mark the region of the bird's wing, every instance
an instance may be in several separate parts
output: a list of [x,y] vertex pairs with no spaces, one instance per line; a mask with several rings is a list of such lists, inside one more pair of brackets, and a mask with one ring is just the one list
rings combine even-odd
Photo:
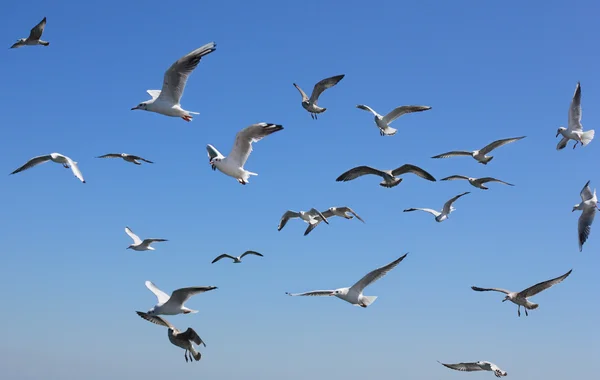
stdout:
[[122,158],[121,154],[115,153],[111,153],[96,157],[97,158]]
[[294,294],[286,292],[287,295],[292,296],[330,296],[335,291],[333,290],[314,290],[316,291],[311,291],[303,293],[294,293]]
[[147,238],[146,240],[145,238],[143,242],[147,242],[145,243],[150,244],[154,242],[163,242],[168,241],[167,239],[157,238]]
[[228,258],[232,258],[230,259],[235,260],[235,257],[232,256],[227,254],[221,254],[221,255],[215,258],[211,263],[214,263],[222,259],[223,258],[227,257]]
[[464,151],[451,151],[435,156],[431,157],[434,158],[447,158],[461,156],[472,156],[472,152]]
[[411,164],[406,164],[393,170],[392,173],[393,176],[398,176],[405,173],[412,173],[420,177],[430,181],[436,181],[436,179],[430,174],[421,168]]
[[84,183],[85,183],[85,181],[81,172],[79,168],[78,167],[77,162],[74,161],[68,157],[66,157],[69,165],[74,175]]
[[566,137],[562,137],[562,138],[558,143],[556,148],[557,150],[561,150],[565,148],[567,145],[570,139]]
[[566,273],[560,276],[553,279],[541,282],[526,289],[520,292],[519,291],[519,295],[526,298],[531,297],[561,282],[571,274],[572,269]]
[[450,210],[453,203],[459,198],[465,195],[471,193],[469,192],[465,192],[463,193],[458,195],[452,198],[445,203],[443,207],[443,213],[447,214],[450,213]]
[[482,288],[474,286],[471,286],[472,290],[481,292],[486,291],[493,291],[500,292],[505,294],[509,294],[510,292],[510,291],[499,288]]
[[353,210],[349,207],[345,206],[344,207],[340,207],[337,209],[345,213],[346,212],[348,212],[352,214],[359,220],[364,223],[365,223],[363,219]]
[[439,211],[427,208],[410,208],[408,209],[403,210],[403,212],[422,211],[427,212],[435,216],[436,217],[442,214]]
[[486,146],[480,150],[480,154],[484,155],[489,153],[493,150],[504,145],[517,141],[526,137],[527,136],[522,136],[520,137],[510,138],[498,140],[491,143]]
[[240,166],[243,167],[252,151],[252,143],[257,142],[269,135],[283,129],[282,125],[262,122],[264,123],[260,123],[254,124],[239,131],[236,136],[234,146],[229,155],[228,159]]
[[205,343],[202,340],[198,335],[193,328],[190,327],[185,331],[181,333],[177,334],[177,336],[183,339],[188,340],[193,342],[197,345],[203,344],[206,347]]
[[11,173],[11,174],[15,174],[33,167],[39,164],[49,161],[52,157],[49,155],[45,155],[41,156],[38,156],[31,159],[26,163]]
[[218,158],[222,159],[225,158],[216,148],[209,144],[208,144],[206,148],[208,153],[209,161],[213,160],[214,158]]
[[460,371],[478,371],[483,370],[478,364],[474,362],[464,363],[448,364],[442,363],[438,361],[438,362],[448,368]]
[[329,218],[335,215],[334,214],[330,209],[328,209],[320,213],[326,218]]
[[132,231],[129,227],[125,227],[125,232],[133,239],[134,243],[134,244],[138,245],[142,243],[142,240],[135,234]]
[[360,166],[351,169],[340,175],[335,181],[349,181],[357,178],[364,175],[371,174],[377,175],[383,177],[384,177],[385,173],[377,169],[367,166]]
[[152,164],[153,162],[144,158],[143,158],[139,156],[134,155],[130,155],[128,156],[135,160],[140,160],[145,162],[150,163]]
[[314,223],[309,223],[307,228],[304,233],[304,236],[308,235],[308,234],[320,224],[320,220]]
[[343,74],[324,79],[317,83],[314,87],[309,101],[316,105],[319,97],[323,91],[336,85],[345,75]]
[[302,102],[304,102],[308,100],[309,99],[305,92],[295,83],[292,84],[295,86],[295,87],[300,93],[302,97]]
[[293,218],[297,218],[301,216],[300,215],[298,212],[293,212],[295,211],[288,210],[283,214],[279,224],[278,227],[278,231],[282,229],[287,223],[289,219]]
[[389,124],[401,116],[408,113],[419,112],[425,111],[431,109],[431,107],[427,106],[407,105],[409,106],[401,106],[394,109],[383,117],[383,121],[387,124]]
[[588,180],[580,192],[580,195],[583,202],[593,198],[593,194],[590,187],[589,186],[590,180]]
[[28,38],[31,40],[39,40],[41,37],[46,24],[46,17],[44,17],[42,21],[41,21],[35,26],[31,29],[30,34]]
[[368,111],[372,113],[373,115],[378,116],[379,116],[379,114],[371,108],[369,106],[365,105],[357,105],[356,107],[360,109]]
[[392,262],[386,265],[376,269],[372,271],[367,274],[352,286],[349,291],[350,292],[354,291],[360,294],[364,289],[366,287],[383,277],[390,271],[395,267],[406,257],[408,253],[406,253],[400,257]]
[[153,293],[154,293],[158,300],[158,304],[163,304],[167,302],[170,298],[169,296],[158,288],[157,288],[155,284],[150,281],[145,281],[145,286]]
[[174,303],[182,305],[191,297],[194,295],[216,289],[218,288],[214,286],[203,286],[201,287],[193,287],[181,288],[173,291],[170,298]]
[[163,99],[172,104],[179,105],[183,93],[189,76],[193,70],[197,67],[202,57],[216,50],[216,44],[211,42],[189,53],[172,64],[169,69],[165,72],[164,76],[162,89],[158,99]]
[[144,319],[150,322],[170,328],[175,330],[176,328],[165,319],[159,316],[150,315],[146,313],[138,311],[136,311],[137,314]]
[[578,235],[580,252],[582,251],[582,247],[585,242],[588,238],[591,230],[591,225],[594,219],[596,212],[596,207],[590,207],[592,208],[585,209],[580,216],[578,223]]
[[311,208],[309,211],[312,215],[319,218],[319,219],[327,224],[329,224],[329,223],[326,216],[324,215],[318,210],[314,208]]
[[484,178],[479,178],[477,181],[483,184],[483,183],[492,182],[496,182],[511,186],[515,186],[513,184],[491,177],[482,177]]
[[581,90],[580,83],[578,82],[570,105],[568,117],[568,129],[573,131],[577,131],[582,132],[581,117],[582,113],[581,106]]
[[462,180],[467,180],[470,178],[465,176],[459,175],[453,175],[442,179],[440,181],[455,180],[464,179]]
[[239,257],[242,258],[245,256],[250,254],[255,255],[262,257],[264,256],[258,252],[249,250],[245,252]]

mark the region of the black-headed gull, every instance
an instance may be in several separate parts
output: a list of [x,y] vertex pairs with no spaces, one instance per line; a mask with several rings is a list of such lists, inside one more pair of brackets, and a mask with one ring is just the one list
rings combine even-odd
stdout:
[[436,179],[430,174],[421,168],[411,164],[405,164],[393,170],[381,170],[366,166],[360,166],[349,170],[339,176],[336,180],[338,182],[342,181],[344,182],[352,180],[364,175],[371,174],[379,176],[383,178],[383,180],[380,184],[381,187],[391,188],[396,186],[404,179],[396,177],[402,174],[409,173],[413,173],[420,177],[430,181],[436,181]]
[[170,296],[159,289],[150,281],[145,281],[145,286],[158,298],[158,303],[146,313],[150,315],[174,315],[181,314],[198,313],[198,311],[187,308],[184,304],[188,299],[197,294],[217,289],[215,286],[205,286],[181,288],[173,291]]
[[189,362],[193,362],[193,358],[198,362],[201,358],[201,353],[196,350],[192,343],[194,343],[199,346],[201,343],[205,347],[207,346],[191,326],[186,331],[182,332],[175,327],[165,319],[161,317],[147,314],[147,313],[136,311],[137,314],[144,319],[155,324],[164,326],[168,328],[168,337],[170,342],[174,345],[184,349],[185,351],[184,356],[187,363],[188,361],[188,351],[190,355]]
[[469,372],[474,371],[492,371],[496,377],[507,376],[507,372],[502,370],[494,364],[488,361],[466,362],[462,363],[450,364],[445,364],[438,361],[439,363],[448,368],[460,371],[465,371]]
[[[362,222],[365,223],[364,220],[349,207],[344,206],[342,207],[331,207],[325,211],[321,213],[325,218],[329,218],[335,216],[341,217],[349,220],[355,217]],[[310,224],[305,233],[305,235],[314,229],[323,220],[319,217],[316,218],[318,219],[317,223]]]
[[39,22],[36,26],[31,29],[30,34],[27,38],[21,38],[17,40],[17,42],[12,45],[11,48],[19,48],[25,46],[39,45],[48,46],[49,42],[40,39],[44,30],[46,23],[46,17],[44,17],[42,21]]
[[242,255],[235,257],[228,254],[222,254],[214,259],[211,263],[214,263],[224,258],[229,258],[233,260],[233,263],[241,263],[241,260],[244,256],[249,255],[254,255],[258,256],[263,257],[263,255],[257,252],[248,250],[250,251],[245,251]]
[[424,208],[411,208],[403,210],[403,212],[422,211],[427,212],[435,216],[436,222],[441,222],[449,218],[449,214],[454,211],[453,203],[459,198],[471,192],[465,192],[452,198],[445,203],[441,212],[432,209]]
[[125,153],[110,153],[95,158],[122,158],[124,161],[133,163],[137,165],[141,165],[141,161],[152,164],[153,162],[138,156]]
[[312,208],[308,211],[301,211],[297,212],[289,210],[284,213],[281,218],[280,222],[278,226],[278,231],[280,231],[287,223],[289,219],[295,218],[299,218],[309,224],[304,234],[305,237],[308,234],[323,220],[326,224],[330,224],[327,219],[321,212],[314,208]]
[[531,302],[527,299],[561,282],[572,273],[572,269],[563,275],[553,279],[539,283],[519,292],[513,292],[498,288],[482,288],[474,286],[470,287],[474,290],[479,292],[488,291],[494,291],[506,294],[506,297],[501,301],[504,302],[508,300],[518,305],[518,316],[520,316],[520,306],[524,307],[526,316],[528,316],[527,309],[532,310],[538,308],[539,305]]
[[143,110],[153,112],[172,117],[180,117],[186,121],[191,121],[193,117],[192,114],[198,115],[198,112],[193,112],[182,109],[180,103],[188,78],[191,73],[198,65],[202,57],[216,50],[216,44],[211,42],[189,53],[172,64],[164,75],[162,90],[146,90],[152,99],[142,102],[130,110]]
[[267,136],[283,129],[282,125],[261,122],[247,127],[243,129],[236,134],[235,142],[233,148],[227,157],[223,156],[215,147],[209,144],[207,146],[207,150],[210,164],[213,170],[217,169],[223,173],[236,179],[243,185],[247,184],[251,175],[257,176],[258,174],[245,170],[244,166],[252,150],[252,143],[257,142]]
[[493,150],[504,145],[517,141],[526,137],[525,135],[520,137],[510,138],[498,140],[491,143],[479,150],[471,151],[453,151],[434,156],[431,158],[446,158],[460,156],[471,156],[480,163],[487,165],[487,163],[493,159],[493,156],[485,156]]
[[492,182],[496,182],[511,186],[515,186],[514,185],[492,177],[475,178],[459,175],[453,175],[442,179],[439,181],[458,180],[467,180],[471,185],[480,189],[487,190],[489,188],[483,185],[485,183]]
[[296,83],[292,83],[298,90],[302,97],[302,107],[308,111],[313,119],[317,120],[317,114],[325,112],[327,108],[322,108],[317,105],[318,99],[319,97],[325,90],[334,86],[346,75],[342,74],[328,78],[322,80],[315,85],[312,92],[310,99],[306,94]]
[[399,117],[405,114],[416,112],[420,112],[432,109],[430,106],[419,106],[415,105],[401,106],[394,109],[385,116],[380,115],[370,107],[365,105],[356,105],[357,108],[371,112],[375,116],[374,120],[377,126],[380,130],[380,136],[392,136],[397,133],[397,129],[392,128],[388,125],[390,124]]
[[290,296],[335,296],[356,306],[360,306],[365,308],[374,302],[377,298],[377,296],[364,296],[363,291],[366,287],[383,277],[391,270],[395,267],[406,257],[408,253],[403,255],[403,256],[384,266],[371,271],[351,287],[341,288],[334,290],[319,290],[302,293],[298,293],[294,294],[290,293],[285,293]]
[[169,240],[163,239],[151,238],[142,240],[134,233],[132,231],[129,227],[125,227],[125,232],[133,239],[134,243],[129,245],[126,249],[132,249],[136,251],[155,250],[155,248],[151,246],[152,243],[157,242],[164,242]]
[[556,136],[562,135],[562,138],[557,145],[556,149],[561,150],[565,148],[570,139],[575,140],[575,144],[573,146],[573,150],[579,142],[583,146],[584,146],[590,143],[594,137],[595,131],[591,130],[584,132],[581,122],[582,111],[581,106],[581,89],[580,84],[578,81],[570,106],[568,114],[568,128],[559,127]]
[[591,231],[591,227],[598,207],[598,202],[596,194],[596,189],[592,192],[589,186],[590,181],[588,181],[580,192],[581,200],[583,201],[573,207],[572,212],[576,210],[582,210],[578,223],[578,236],[580,253],[582,251],[582,247],[588,238]]
[[70,158],[59,153],[52,153],[48,155],[38,156],[31,159],[26,163],[11,173],[9,174],[15,174],[33,167],[40,164],[50,161],[57,163],[62,164],[64,168],[70,168],[73,173],[82,183],[86,183],[78,166],[76,161],[74,161]]

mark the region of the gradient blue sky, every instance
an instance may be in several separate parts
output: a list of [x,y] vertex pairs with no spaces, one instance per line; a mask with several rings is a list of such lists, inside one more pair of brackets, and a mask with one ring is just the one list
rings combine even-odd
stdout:
[[[600,187],[597,164],[600,140],[582,149],[556,151],[556,129],[567,122],[567,110],[577,82],[581,80],[584,129],[600,129],[600,79],[598,73],[598,4],[592,1],[454,2],[265,1],[261,2],[40,2],[7,2],[0,17],[2,96],[0,122],[2,209],[0,283],[4,292],[0,314],[0,369],[3,380],[158,379],[192,376],[218,380],[247,379],[491,379],[491,373],[466,374],[445,369],[436,362],[494,361],[514,380],[591,379],[600,350],[598,282],[600,226],[594,226],[582,253],[577,251],[577,213],[570,213],[586,180]],[[143,284],[150,279],[166,292],[184,286],[215,285],[220,289],[193,298],[186,304],[201,313],[167,318],[179,328],[194,327],[207,344],[200,363],[185,364],[182,350],[168,343],[166,329],[141,320],[134,311],[147,311],[157,300]],[[212,40],[218,49],[204,59],[191,76],[181,102],[184,108],[201,113],[192,122],[129,109],[148,98],[146,89],[160,89],[164,71],[179,57]],[[246,187],[209,167],[205,146],[209,142],[227,155],[239,129],[259,121],[283,124],[285,129],[257,143],[245,168],[258,173]],[[362,164],[389,170],[405,163],[419,165],[439,179],[449,175],[493,176],[515,184],[515,188],[492,183],[490,191],[479,190],[462,181],[432,183],[408,174],[398,188],[383,189],[375,176],[340,184],[334,179],[345,170]],[[406,253],[411,252],[399,266],[364,292],[380,298],[364,310],[334,298],[291,298],[283,293],[350,286],[366,273]],[[472,292],[470,285],[502,287],[517,291],[574,269],[563,283],[533,298],[541,307],[518,319],[515,305],[501,302],[502,294]],[[335,219],[304,237],[305,223],[292,221],[278,233],[279,218],[286,211],[343,205],[351,206],[367,223]],[[405,116],[393,123],[400,130],[394,137],[380,137],[371,115],[354,107],[362,102],[383,113],[403,104],[431,105],[431,111]],[[329,109],[315,122],[303,108],[294,81],[308,92],[317,81],[343,72],[345,78],[321,97],[319,104]],[[452,149],[477,149],[497,139],[523,135],[528,138],[497,150],[487,167],[467,157],[437,160],[429,157]],[[84,185],[59,165],[49,163],[11,177],[7,175],[31,157],[52,152],[60,152],[77,160],[88,183]],[[439,224],[425,213],[401,213],[406,207],[438,207],[463,190],[472,192],[458,201],[449,220]],[[51,46],[7,49],[46,15],[48,20],[44,36]],[[155,252],[125,251],[131,242],[123,229],[127,224],[142,237],[164,237]],[[117,160],[100,160],[93,157],[121,150],[156,161],[139,167]],[[220,253],[240,254],[248,248],[264,253],[264,258],[249,257],[242,265],[209,262]]]

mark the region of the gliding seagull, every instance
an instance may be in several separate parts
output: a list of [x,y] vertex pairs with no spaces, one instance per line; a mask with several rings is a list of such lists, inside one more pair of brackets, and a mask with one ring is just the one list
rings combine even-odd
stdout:
[[215,258],[211,263],[215,263],[223,258],[229,258],[233,260],[233,263],[241,263],[241,259],[245,256],[250,254],[255,255],[262,257],[263,257],[263,255],[257,252],[253,251],[247,251],[242,254],[242,255],[235,257],[227,254],[223,254]]
[[582,202],[573,207],[572,212],[576,210],[583,210],[583,211],[579,218],[578,225],[578,236],[580,253],[582,251],[582,247],[588,238],[591,230],[591,226],[598,208],[598,202],[595,188],[593,194],[589,186],[590,181],[588,181],[580,192]]
[[496,377],[507,376],[507,372],[502,370],[494,364],[488,361],[481,361],[464,363],[450,364],[445,364],[438,361],[439,363],[448,368],[460,371],[465,371],[469,372],[474,371],[481,371],[483,370],[488,371],[492,371]]
[[581,117],[582,113],[581,106],[581,89],[580,84],[578,81],[570,106],[568,114],[568,128],[559,127],[556,136],[562,135],[563,136],[557,145],[557,151],[565,148],[570,139],[576,140],[573,146],[574,150],[579,142],[583,146],[588,144],[593,140],[595,132],[594,130],[583,132],[583,128],[581,122]]
[[97,158],[121,158],[127,162],[129,162],[133,163],[137,165],[141,165],[142,164],[138,161],[144,161],[144,162],[152,164],[153,162],[138,156],[125,153],[111,153],[96,157]]
[[396,177],[402,174],[409,173],[413,173],[420,177],[430,181],[436,181],[436,179],[429,173],[417,166],[409,164],[406,164],[393,170],[381,170],[366,166],[360,166],[349,170],[339,176],[336,181],[342,181],[346,182],[367,174],[372,174],[377,175],[383,178],[383,180],[380,184],[381,187],[391,188],[396,186],[404,179]]
[[133,239],[134,243],[128,246],[127,249],[132,249],[136,251],[155,250],[155,248],[151,246],[152,243],[157,242],[164,242],[169,240],[163,239],[151,238],[142,240],[135,234],[132,231],[129,227],[125,227],[125,232]]
[[343,74],[324,79],[317,83],[314,87],[310,98],[306,95],[302,89],[295,83],[292,84],[297,88],[300,93],[302,97],[302,106],[310,113],[312,118],[316,120],[317,118],[317,114],[325,112],[327,108],[322,108],[317,105],[318,99],[319,97],[325,90],[334,86],[346,75]]
[[370,107],[365,105],[356,105],[357,108],[371,112],[375,116],[374,120],[377,126],[380,130],[380,136],[391,136],[397,134],[397,129],[392,128],[388,125],[390,124],[399,117],[405,114],[416,112],[420,112],[432,109],[430,106],[416,106],[418,105],[401,106],[396,108],[384,116],[380,115]]
[[33,167],[40,164],[50,161],[62,164],[64,168],[70,168],[75,176],[83,183],[86,183],[77,165],[77,162],[68,157],[58,153],[51,153],[51,154],[42,156],[38,156],[31,159],[26,163],[22,166],[9,174],[15,174]]
[[449,214],[456,210],[452,205],[457,199],[471,192],[465,192],[454,197],[449,200],[445,203],[441,212],[432,209],[424,208],[411,208],[403,210],[403,212],[424,211],[433,214],[435,217],[436,222],[441,222],[449,218]]
[[488,187],[484,186],[483,183],[494,182],[498,182],[506,185],[513,186],[515,185],[496,179],[491,177],[475,178],[459,175],[453,175],[442,179],[439,181],[457,180],[461,179],[466,180],[473,186],[487,191]]
[[48,46],[49,42],[40,39],[44,30],[46,23],[46,17],[44,17],[42,21],[37,24],[36,26],[31,29],[30,34],[27,38],[21,38],[17,40],[17,42],[12,45],[11,48],[19,48],[25,46],[39,45]]
[[297,212],[289,210],[284,213],[282,217],[278,226],[278,231],[280,231],[287,223],[289,219],[296,218],[300,218],[304,221],[309,224],[304,234],[305,237],[309,233],[323,220],[326,224],[330,224],[329,223],[326,217],[320,212],[316,208],[311,208],[308,212],[302,211]]
[[197,294],[217,289],[215,286],[193,287],[181,288],[173,291],[170,297],[159,289],[150,281],[145,281],[146,287],[153,293],[154,293],[158,300],[157,304],[147,312],[147,314],[154,315],[175,315],[179,314],[198,313],[198,311],[190,309],[184,306],[184,304],[188,299]]
[[526,137],[527,136],[520,136],[522,137],[510,138],[495,141],[489,144],[482,149],[469,152],[470,151],[453,151],[434,156],[431,158],[446,158],[460,156],[471,156],[480,163],[487,165],[487,163],[493,159],[493,156],[485,156],[493,150],[504,145],[517,141]]
[[[325,218],[329,218],[335,216],[341,217],[349,220],[355,217],[362,222],[365,223],[364,220],[349,207],[344,206],[342,207],[332,207],[321,213]],[[305,234],[307,234],[318,225],[321,221],[320,217],[318,217],[318,223],[310,224]]]

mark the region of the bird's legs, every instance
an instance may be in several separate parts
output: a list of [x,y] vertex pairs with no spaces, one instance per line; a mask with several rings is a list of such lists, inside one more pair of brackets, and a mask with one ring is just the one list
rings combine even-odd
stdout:
[[243,185],[246,185],[247,183],[246,181],[242,179],[238,179],[238,182]]
[[518,314],[519,318],[521,314],[520,311],[520,305],[518,305]]
[[69,168],[70,168],[68,164],[64,163],[63,162],[63,167],[68,169]]
[[315,116],[312,112],[311,114],[311,117],[314,121],[315,117]]
[[188,362],[188,353],[187,355],[188,351],[186,349],[184,353],[185,361]]
[[524,308],[526,316],[528,316],[527,308],[525,306]]
[[579,140],[575,140],[575,144],[573,145],[573,149],[575,149],[575,148],[580,141]]
[[180,117],[184,120],[188,122],[190,122],[192,120],[192,116],[188,115],[183,115],[185,116]]

